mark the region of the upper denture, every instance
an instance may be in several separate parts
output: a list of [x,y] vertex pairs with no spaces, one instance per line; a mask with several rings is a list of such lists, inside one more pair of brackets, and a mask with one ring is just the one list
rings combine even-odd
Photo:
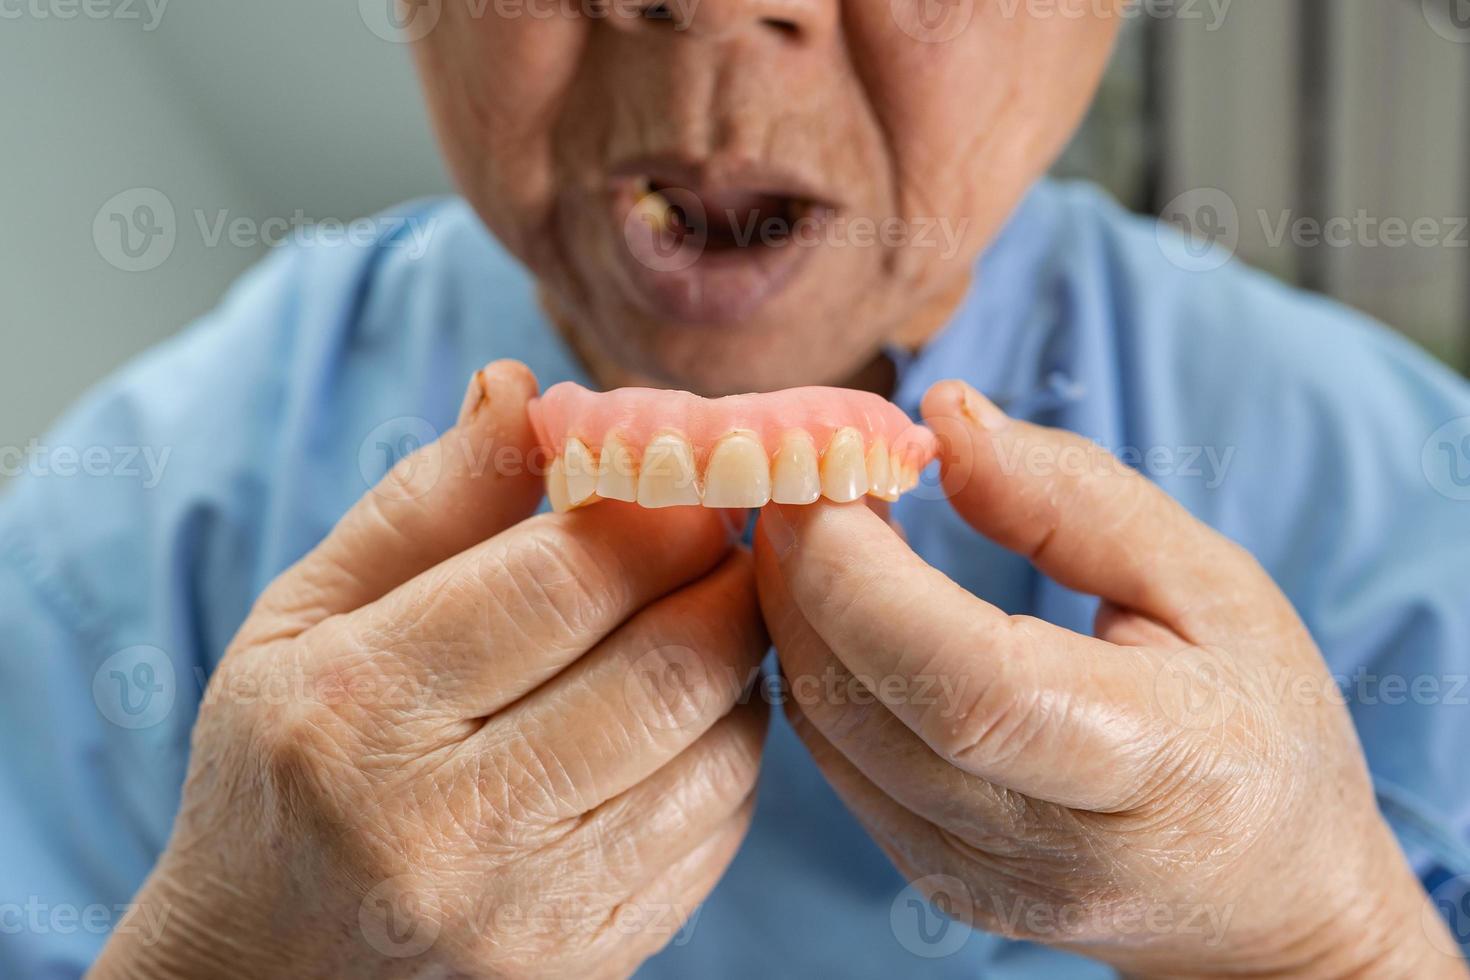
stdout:
[[725,508],[759,507],[774,498],[778,503],[808,504],[822,496],[844,503],[869,494],[891,501],[917,482],[919,471],[935,456],[936,440],[929,430],[912,422],[900,409],[875,394],[846,389],[810,388],[708,399],[687,392],[634,388],[597,393],[570,382],[554,386],[530,405],[531,420],[541,444],[554,461],[548,474],[548,494],[555,509],[564,510],[607,498],[634,501],[645,507],[696,505]]

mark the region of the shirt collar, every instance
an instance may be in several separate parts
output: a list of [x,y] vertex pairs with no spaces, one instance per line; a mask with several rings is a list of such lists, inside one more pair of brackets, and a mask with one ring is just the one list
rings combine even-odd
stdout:
[[1044,179],[1031,189],[975,265],[970,290],[949,323],[919,352],[889,350],[898,372],[894,401],[915,418],[923,396],[934,383],[949,379],[964,380],[1016,417],[1033,417],[1079,401],[1086,392],[1077,372],[1073,332],[1064,313],[1065,293],[1061,287],[1054,245],[1059,219],[1058,187]]

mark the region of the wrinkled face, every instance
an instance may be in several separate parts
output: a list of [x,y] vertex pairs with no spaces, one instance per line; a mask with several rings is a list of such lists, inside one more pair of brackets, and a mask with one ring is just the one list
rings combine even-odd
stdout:
[[941,322],[968,286],[972,261],[1071,135],[1095,89],[1119,23],[1119,14],[1094,0],[542,0],[443,0],[442,12],[415,49],[429,105],[454,178],[488,226],[539,277],[549,305],[583,356],[630,379],[713,394],[843,382],[857,374],[888,341],[914,341]]

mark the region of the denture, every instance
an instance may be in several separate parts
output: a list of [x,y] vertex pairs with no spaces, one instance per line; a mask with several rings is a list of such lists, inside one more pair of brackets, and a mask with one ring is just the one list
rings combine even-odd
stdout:
[[595,392],[571,382],[555,385],[530,404],[530,417],[539,442],[551,461],[546,477],[548,500],[558,513],[607,499],[634,502],[644,507],[701,506],[712,508],[755,508],[771,503],[806,505],[822,499],[847,503],[869,495],[891,502],[917,484],[921,470],[936,456],[936,438],[927,428],[913,423],[899,408],[875,394],[845,389],[813,387],[709,399],[688,392],[635,388]]

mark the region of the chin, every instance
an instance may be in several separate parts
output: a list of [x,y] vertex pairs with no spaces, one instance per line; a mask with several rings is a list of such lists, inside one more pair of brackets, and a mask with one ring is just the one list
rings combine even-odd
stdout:
[[[855,374],[873,353],[846,349],[852,338],[827,336],[825,331],[810,331],[817,324],[809,316],[739,322],[735,324],[671,324],[639,319],[597,320],[605,332],[597,341],[622,371],[653,386],[682,389],[709,397],[819,385],[838,385]],[[803,327],[807,332],[795,335]]]

